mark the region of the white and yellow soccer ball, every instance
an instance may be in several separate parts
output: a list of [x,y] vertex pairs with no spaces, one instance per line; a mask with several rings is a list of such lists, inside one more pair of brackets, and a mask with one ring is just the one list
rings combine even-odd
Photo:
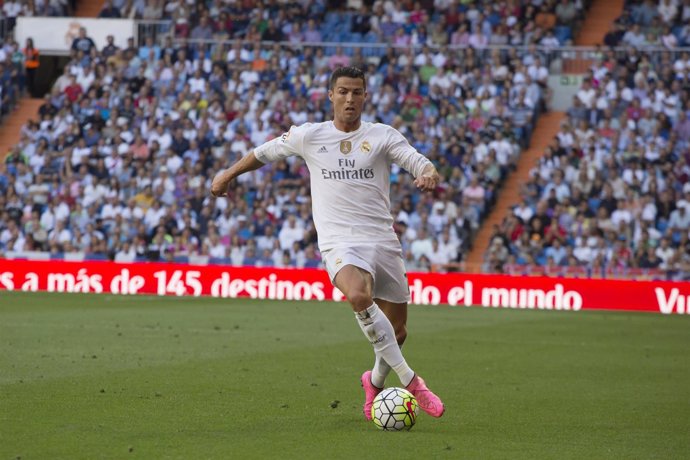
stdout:
[[410,430],[415,423],[418,413],[418,404],[416,398],[408,391],[402,388],[392,387],[383,390],[377,395],[373,402],[372,409],[372,420],[376,426],[383,430],[390,431]]

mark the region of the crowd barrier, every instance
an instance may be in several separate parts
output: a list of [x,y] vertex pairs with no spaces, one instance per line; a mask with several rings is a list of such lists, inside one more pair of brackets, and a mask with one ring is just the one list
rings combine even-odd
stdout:
[[[229,298],[241,297],[278,300],[343,300],[342,292],[332,286],[325,271],[317,269],[288,269],[220,266],[204,266],[170,263],[131,263],[10,260],[0,260],[0,291],[40,291],[74,293],[104,293],[124,295],[149,294],[164,296],[207,296]],[[408,273],[412,304],[426,305],[479,306],[490,308],[502,308],[579,311],[584,310],[615,310],[653,312],[665,314],[690,314],[690,282],[582,279],[475,274],[436,274]]]

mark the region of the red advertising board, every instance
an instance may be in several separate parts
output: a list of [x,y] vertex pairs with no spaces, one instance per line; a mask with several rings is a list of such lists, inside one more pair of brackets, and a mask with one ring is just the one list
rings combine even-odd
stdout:
[[[180,296],[247,297],[260,299],[313,300],[343,300],[341,292],[332,286],[325,271],[310,269],[287,269],[153,263],[123,264],[104,262],[0,260],[0,291],[31,291],[104,293],[128,295],[145,294]],[[410,274],[409,279],[412,303],[430,305],[445,304],[457,306],[481,305],[485,307],[557,310],[620,310],[683,314],[690,313],[690,283],[684,282],[615,280],[464,274]]]

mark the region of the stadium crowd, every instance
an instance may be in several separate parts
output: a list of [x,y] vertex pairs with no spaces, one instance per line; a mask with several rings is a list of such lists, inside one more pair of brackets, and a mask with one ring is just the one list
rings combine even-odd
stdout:
[[[399,54],[389,47],[381,57],[366,54],[360,47],[285,46],[265,41],[233,42],[229,47],[177,41],[169,37],[157,44],[150,36],[142,46],[119,49],[111,43],[102,49],[78,47],[39,110],[39,120],[28,124],[0,170],[0,252],[45,251],[53,257],[85,257],[120,260],[198,260],[246,265],[313,267],[320,263],[311,216],[306,168],[299,160],[279,162],[242,177],[228,200],[210,198],[208,184],[213,174],[257,145],[286,131],[292,124],[329,119],[328,76],[336,66],[351,64],[367,69],[370,100],[362,118],[391,124],[405,134],[413,145],[435,162],[445,181],[435,195],[419,195],[408,174],[394,169],[392,179],[393,213],[411,271],[460,262],[483,216],[493,204],[496,190],[528,141],[534,119],[544,105],[546,69],[534,45],[523,52],[493,50],[484,56],[471,47],[453,50],[424,43]],[[485,14],[465,16],[460,24],[473,31],[484,28]],[[283,27],[287,21],[278,10],[274,24]]]
[[673,48],[690,46],[690,3],[686,1],[672,0],[627,0],[622,14],[615,22],[604,40],[604,44],[609,47],[628,46],[637,48],[652,47],[660,47]]
[[38,16],[51,16],[56,17],[71,16],[75,10],[77,0],[2,0],[0,3],[0,21],[6,22],[5,27],[7,31],[12,31],[16,23],[17,17]]
[[[558,133],[533,170],[512,213],[494,230],[492,242],[485,256],[484,270],[517,274],[652,278],[663,279],[690,279],[690,126],[690,55],[685,51],[648,52],[632,47],[620,53],[608,48],[597,57],[575,96]],[[648,26],[660,20],[670,25],[690,13],[690,2],[676,7],[673,14],[665,14],[663,9],[673,2],[661,1],[658,6],[647,1],[630,5],[614,27],[615,32],[621,24],[635,31],[639,22]],[[626,18],[636,18],[630,24]]]
[[518,45],[537,44],[548,46],[563,44],[570,40],[581,21],[588,1],[545,0],[541,1],[509,0],[498,1],[480,0],[476,1],[434,0],[411,1],[371,0],[328,1],[322,0],[300,1],[225,2],[218,0],[202,2],[178,0],[114,0],[106,2],[102,15],[109,17],[127,17],[149,20],[173,20],[174,33],[179,38],[218,40],[237,38],[252,40],[284,41],[293,43],[340,42],[392,43],[399,46],[428,44],[432,46],[459,45],[478,47],[486,45]]
[[28,51],[26,44],[19,44],[13,38],[13,32],[18,17],[33,16],[67,16],[72,14],[76,5],[76,0],[0,0],[0,118],[7,116],[16,105],[19,98],[24,94],[28,84],[31,93],[33,89],[32,71],[38,67],[38,55],[32,47]]
[[18,100],[25,88],[25,56],[24,51],[14,39],[6,39],[0,48],[0,117],[6,116],[15,107]]

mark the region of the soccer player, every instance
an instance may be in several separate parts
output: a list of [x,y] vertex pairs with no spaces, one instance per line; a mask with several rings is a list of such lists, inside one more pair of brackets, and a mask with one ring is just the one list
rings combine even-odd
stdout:
[[328,95],[333,105],[334,117],[332,121],[294,126],[286,133],[255,148],[229,168],[218,173],[213,180],[210,192],[217,197],[226,195],[233,180],[244,173],[255,170],[268,163],[294,156],[303,158],[310,172],[313,218],[324,263],[334,285],[341,290],[352,307],[360,327],[373,346],[376,356],[373,369],[363,373],[360,379],[365,392],[364,416],[371,420],[371,403],[384,386],[385,379],[392,368],[396,372],[402,384],[416,397],[421,408],[433,417],[440,417],[445,410],[441,399],[428,389],[423,379],[412,370],[403,357],[400,346],[406,337],[407,303],[410,299],[401,246],[393,229],[389,192],[391,163],[395,163],[413,174],[415,185],[423,191],[435,190],[440,177],[431,162],[413,148],[400,132],[385,124],[362,122],[361,116],[367,96],[365,74],[357,67],[339,67],[331,74]]

